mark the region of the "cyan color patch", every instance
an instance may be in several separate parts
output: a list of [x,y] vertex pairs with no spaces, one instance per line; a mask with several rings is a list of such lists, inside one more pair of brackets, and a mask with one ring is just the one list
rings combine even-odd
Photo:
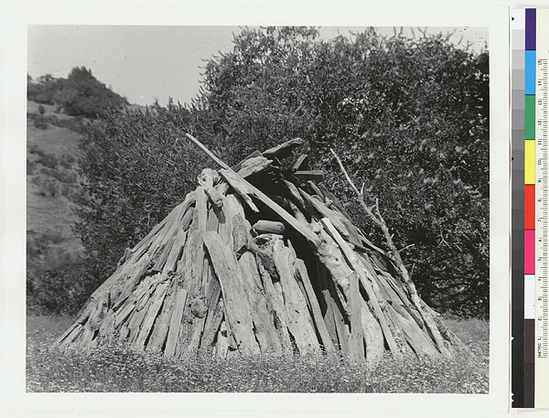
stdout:
[[536,75],[536,50],[526,50],[525,53],[525,94],[530,95],[535,95]]

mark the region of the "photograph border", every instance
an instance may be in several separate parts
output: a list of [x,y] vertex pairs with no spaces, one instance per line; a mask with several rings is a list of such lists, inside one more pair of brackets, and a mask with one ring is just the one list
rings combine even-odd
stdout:
[[[199,4],[195,2],[185,6],[155,7],[151,14],[152,4],[140,7],[92,6],[67,7],[53,4],[41,6],[4,6],[1,11],[2,52],[2,82],[3,98],[1,121],[3,138],[1,192],[3,205],[0,228],[2,236],[0,251],[2,258],[2,310],[0,319],[2,328],[2,389],[0,403],[5,412],[49,412],[150,411],[239,412],[315,413],[368,411],[451,412],[502,412],[510,410],[510,334],[509,330],[510,270],[510,191],[509,52],[509,8],[506,3],[489,5],[470,4],[454,5],[441,3],[437,6],[416,4],[398,5],[346,5],[334,3],[300,4],[265,2],[251,6],[251,2],[234,2]],[[426,26],[449,27],[464,26],[485,27],[489,28],[490,81],[490,393],[485,395],[437,394],[199,394],[61,393],[57,394],[29,393],[25,392],[25,318],[26,177],[25,172],[26,150],[26,69],[27,27],[34,24],[129,25],[251,25],[380,26]]]

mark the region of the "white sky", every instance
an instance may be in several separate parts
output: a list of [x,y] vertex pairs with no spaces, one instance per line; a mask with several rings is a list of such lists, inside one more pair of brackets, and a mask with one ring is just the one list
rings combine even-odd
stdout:
[[[218,26],[86,26],[36,25],[28,28],[28,73],[34,78],[47,74],[65,78],[74,66],[84,66],[91,70],[96,78],[133,103],[142,105],[151,104],[158,98],[160,104],[165,105],[170,97],[185,104],[198,94],[201,69],[205,61],[220,51],[225,52],[232,50],[232,34],[239,31],[239,27]],[[462,28],[450,38],[456,42],[463,36],[463,43],[469,41],[473,43],[472,48],[477,51],[485,47],[487,31],[480,28]],[[364,28],[330,28],[321,28],[321,36],[327,39],[338,34],[347,34]],[[392,34],[394,28],[377,28],[381,33]],[[449,28],[430,28],[429,32],[447,32]],[[409,28],[404,31],[405,36],[411,33]]]

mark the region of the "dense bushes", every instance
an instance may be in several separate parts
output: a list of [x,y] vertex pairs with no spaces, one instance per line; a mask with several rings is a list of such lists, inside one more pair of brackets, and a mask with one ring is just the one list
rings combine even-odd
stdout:
[[206,164],[205,158],[183,139],[185,131],[189,130],[192,122],[190,112],[182,107],[169,104],[168,108],[156,108],[139,111],[112,112],[93,125],[82,141],[83,157],[80,164],[87,181],[84,186],[89,198],[88,204],[80,213],[81,222],[76,227],[89,254],[93,269],[99,273],[98,284],[114,269],[125,248],[131,247],[157,223],[196,186],[196,177]]

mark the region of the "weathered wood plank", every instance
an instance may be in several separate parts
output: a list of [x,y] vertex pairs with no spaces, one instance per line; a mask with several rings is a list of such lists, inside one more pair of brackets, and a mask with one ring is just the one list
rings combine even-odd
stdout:
[[274,324],[274,314],[264,292],[255,258],[252,253],[247,251],[240,258],[238,262],[242,272],[242,283],[247,295],[250,306],[251,312],[253,312],[252,319],[254,326],[255,335],[262,353],[281,353],[282,347],[278,332]]
[[133,267],[132,269],[128,269],[125,275],[126,278],[124,286],[115,301],[113,308],[116,310],[124,303],[138,285],[143,278],[145,274],[149,267],[150,259],[148,255],[144,255]]
[[169,282],[165,281],[158,285],[154,293],[150,297],[153,302],[150,307],[145,314],[144,320],[140,327],[138,336],[135,341],[135,344],[137,347],[144,348],[147,340],[151,332],[152,327],[155,322],[160,311],[160,309],[164,301],[169,284]]
[[292,169],[293,172],[300,170],[304,165],[308,157],[308,155],[306,154],[301,154],[297,159],[295,163],[293,164]]
[[170,319],[169,330],[164,351],[164,355],[171,357],[175,355],[175,349],[179,338],[182,321],[183,313],[186,305],[187,295],[187,290],[183,288],[178,287],[176,294],[175,302],[173,311]]
[[254,193],[252,188],[253,186],[233,172],[225,170],[220,170],[220,173],[222,176],[237,194],[241,197],[251,210],[255,212],[259,212],[259,210],[249,195]]
[[327,306],[328,306],[327,314],[332,316],[332,318],[326,317],[328,323],[332,322],[337,337],[335,343],[339,345],[341,352],[345,355],[349,355],[349,333],[345,326],[344,318],[337,304],[328,290],[324,290],[323,292]]
[[[349,276],[350,282],[349,296],[350,313],[349,317],[351,330],[349,345],[349,354],[352,359],[357,360],[364,357],[363,348],[363,338],[361,322],[360,297],[358,279],[358,273],[356,271]],[[350,246],[343,239],[336,229],[328,219],[324,217],[321,221],[328,232],[339,246],[345,256],[350,267],[360,271],[360,264],[356,256]]]
[[[261,285],[265,294],[268,310],[272,312],[274,325],[281,345],[283,354],[291,354],[293,349],[288,329],[288,322],[286,317],[286,313],[281,296],[273,283],[273,278],[270,272],[263,264],[261,257],[256,253],[256,265],[257,265],[261,281]],[[275,274],[278,281],[278,273]]]
[[268,168],[272,162],[272,161],[260,155],[248,159],[242,162],[241,167],[237,170],[233,170],[236,172],[242,177],[245,178],[257,173],[261,172]]
[[310,306],[311,314],[318,332],[321,338],[324,349],[327,353],[332,353],[336,351],[322,315],[319,303],[311,283],[310,278],[305,264],[302,259],[297,259],[296,264],[296,268],[298,273],[298,278],[303,284],[306,296]]
[[253,225],[253,229],[259,234],[266,233],[271,233],[276,234],[283,235],[285,231],[285,225],[281,222],[266,220],[259,220]]
[[288,323],[288,328],[293,337],[298,349],[301,354],[315,353],[320,352],[320,345],[316,335],[310,314],[303,294],[299,288],[296,281],[295,261],[296,259],[295,254],[292,249],[285,246],[281,238],[273,240],[274,245],[273,250],[273,259],[275,266],[279,273],[286,311],[286,316]]
[[276,158],[281,159],[288,157],[294,149],[303,145],[306,142],[300,138],[295,138],[287,141],[283,143],[268,149],[262,152],[262,155],[267,158],[272,159]]
[[362,300],[361,303],[361,321],[366,349],[366,359],[367,361],[380,359],[385,351],[383,332],[378,322],[375,318],[366,302]]
[[253,152],[246,157],[237,164],[232,167],[232,170],[236,172],[240,172],[239,171],[242,167],[243,164],[247,161],[257,157],[263,157],[261,152],[257,150]]
[[177,292],[177,279],[172,278],[169,284],[160,312],[151,332],[151,335],[147,344],[146,349],[155,353],[160,353],[163,349],[168,335],[170,319],[173,311]]
[[226,318],[230,331],[235,337],[239,352],[246,354],[255,354],[259,353],[259,348],[254,336],[252,319],[245,299],[245,295],[241,280],[241,272],[236,260],[235,256],[228,245],[223,242],[219,235],[213,231],[205,231],[202,236],[210,257],[216,275],[220,281],[226,312]]

